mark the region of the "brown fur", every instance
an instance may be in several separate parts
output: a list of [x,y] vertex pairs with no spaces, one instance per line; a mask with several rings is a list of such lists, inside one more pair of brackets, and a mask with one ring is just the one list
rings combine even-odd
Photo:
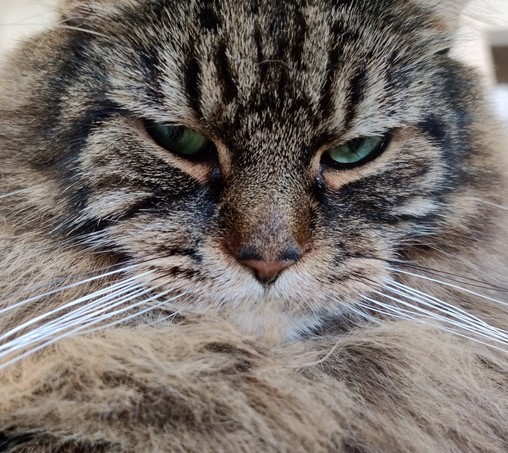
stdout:
[[[508,330],[508,306],[498,301],[506,297],[506,210],[505,139],[484,105],[475,74],[446,55],[463,2],[398,1],[376,2],[273,1],[157,2],[63,1],[61,23],[16,50],[0,77],[0,251],[0,335],[60,307],[66,308],[15,333],[2,344],[76,309],[65,304],[131,278],[138,283],[122,312],[94,326],[85,319],[49,337],[58,341],[0,369],[0,452],[331,451],[503,452],[508,450],[508,346],[494,337]],[[157,146],[143,125],[146,120],[175,123],[199,131],[214,141],[215,161],[195,162]],[[407,309],[385,279],[422,291],[490,324],[490,339],[436,318],[442,305],[422,316],[423,302],[413,302],[412,320],[400,319]],[[368,164],[341,171],[323,164],[328,149],[353,139],[390,133],[389,148]],[[261,285],[244,261],[251,258],[274,262],[290,249],[302,254],[269,285]],[[151,295],[176,299],[142,313]],[[40,344],[41,340],[4,358],[4,363]],[[119,324],[91,332],[110,321]]]

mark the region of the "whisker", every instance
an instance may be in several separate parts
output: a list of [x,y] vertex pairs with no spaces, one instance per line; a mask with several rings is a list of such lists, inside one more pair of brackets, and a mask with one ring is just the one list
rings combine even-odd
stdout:
[[405,320],[416,320],[417,318],[403,314],[404,309],[403,311],[398,311],[395,307],[391,307],[390,306],[391,310],[383,310],[379,308],[372,306],[372,302],[375,304],[378,302],[369,297],[369,301],[371,304],[365,304],[360,302],[356,305],[368,311],[374,312],[380,314],[393,318]]
[[441,270],[431,268],[420,265],[403,260],[389,260],[388,263],[425,271],[434,274],[447,276],[448,279],[457,283],[462,283],[467,284],[471,286],[489,290],[495,290],[504,292],[508,292],[508,288],[491,283],[487,281],[483,280],[476,279],[468,276],[459,275],[449,272]]
[[477,338],[468,336],[460,332],[455,331],[444,326],[436,326],[434,323],[426,321],[425,318],[404,316],[400,316],[396,314],[390,313],[380,309],[372,307],[371,305],[363,304],[358,304],[365,309],[390,317],[398,319],[412,321],[425,325],[436,328],[437,327],[441,330],[451,334],[455,336],[458,336],[466,339],[500,351],[506,353],[506,350],[493,344],[485,342]]
[[[99,36],[107,39],[111,39],[108,35],[98,32],[97,31],[69,25],[65,25],[62,23],[57,24],[50,24],[48,28],[55,29],[65,29],[82,32],[92,35]],[[23,21],[19,23],[0,23],[0,26],[4,27],[35,27],[39,28],[42,24],[40,23]]]
[[379,324],[379,320],[369,314],[363,310],[356,304],[357,305],[348,307],[349,310],[360,318],[372,323]]
[[0,197],[0,199],[8,198],[9,197],[22,193],[26,192],[30,189],[22,189],[20,190],[19,190],[5,194],[1,194]]
[[502,305],[508,305],[508,303],[491,297],[487,296],[481,294],[456,285],[429,277],[402,270],[395,268],[389,268],[391,271],[402,274],[411,276],[436,283],[445,286],[450,287],[469,294],[474,295],[483,299],[498,303]]
[[[21,307],[25,305],[30,303],[35,302],[41,299],[58,293],[67,290],[92,282],[102,279],[137,268],[140,265],[132,265],[116,270],[115,270],[74,283],[37,295],[8,306],[4,308],[0,309],[0,316],[10,311]],[[136,277],[131,277],[132,280],[136,279]]]
[[[17,326],[4,334],[0,335],[0,341],[5,339],[28,327],[69,308],[74,306],[79,305],[103,295],[107,295],[107,297],[101,298],[94,302],[94,304],[100,304],[104,302],[109,298],[115,297],[123,293],[127,292],[140,285],[132,282],[137,279],[133,277],[127,280],[110,286],[75,300],[35,317],[24,323]],[[80,313],[83,308],[76,310],[70,313]],[[0,345],[0,351],[4,346],[5,345]]]
[[[478,334],[497,340],[508,343],[508,335],[504,332],[464,312],[461,313],[456,311],[444,310],[434,304],[427,303],[422,300],[412,299],[414,301],[434,309],[435,311],[430,311],[423,308],[422,307],[384,293],[374,291],[378,294],[388,298],[414,310],[418,313],[423,314],[431,318],[449,323],[453,323],[456,327],[459,327],[469,331],[473,331]],[[439,315],[436,311],[450,316],[451,318]],[[405,297],[409,298],[407,295],[401,294]]]
[[140,284],[133,284],[112,293],[109,293],[105,296],[72,311],[64,315],[38,327],[24,335],[29,336],[35,332],[37,334],[46,331],[52,331],[57,328],[64,328],[77,322],[81,322],[109,309],[127,302],[150,291],[145,289]]
[[[420,319],[422,314],[427,319],[433,319],[465,330],[469,332],[473,331],[477,335],[508,346],[508,340],[504,340],[502,336],[499,339],[498,336],[492,336],[491,332],[485,333],[484,331],[473,328],[458,322],[455,320],[437,314],[433,312],[389,296],[383,293],[382,295],[396,301],[401,304],[412,309],[413,310],[408,310],[407,308],[395,307],[379,301],[367,296],[363,296],[363,299],[379,306],[386,310],[391,317],[394,313],[399,315],[402,314],[409,315],[409,319]],[[419,317],[415,317],[415,315],[420,315]],[[453,330],[452,333],[457,332]]]
[[[44,325],[8,343],[8,350],[0,353],[0,359],[17,351],[52,336],[69,328],[78,325],[78,328],[72,331],[78,331],[88,326],[93,325],[129,310],[137,307],[166,294],[171,290],[162,293],[134,304],[115,311],[107,311],[124,304],[137,297],[140,297],[148,293],[153,292],[154,288],[144,289],[140,288],[140,290],[125,297],[115,300],[107,306],[101,306],[101,309],[94,311],[86,316],[80,316],[76,321],[67,317],[66,322],[61,322],[65,317]],[[96,306],[102,304],[102,298],[98,304],[94,303],[92,309]],[[99,316],[96,315],[106,312],[106,314]]]
[[[162,317],[159,318],[151,322],[145,324],[148,326],[152,326],[162,324],[169,320],[173,321],[173,320],[181,314],[183,310],[180,310],[173,312],[169,315]],[[158,308],[160,307],[155,307]],[[110,327],[105,327],[108,328]]]
[[[93,304],[93,307],[83,307],[87,309],[79,313],[72,312],[71,317],[63,317],[46,325],[42,326],[41,333],[48,332],[51,334],[62,331],[77,324],[80,325],[89,320],[99,319],[99,314],[125,304],[152,291],[152,289],[145,289],[139,286],[138,286],[136,291],[131,291],[128,295],[118,298],[113,298],[111,302],[103,304],[101,300],[99,304]],[[127,309],[132,309],[133,305],[129,305]],[[101,309],[95,310],[96,306],[100,306]],[[110,312],[106,314],[108,316],[115,312]],[[84,309],[79,309],[78,312]]]
[[[100,319],[96,319],[84,325],[79,326],[73,330],[60,335],[39,345],[20,355],[19,355],[0,365],[0,369],[5,368],[61,340],[75,335],[79,333],[84,329],[100,322],[108,318],[101,315]],[[141,311],[122,319],[100,327],[83,332],[80,334],[91,333],[99,330],[103,330],[135,318],[154,310],[183,296],[186,293],[184,293],[153,305]],[[173,290],[167,290],[150,298],[123,309],[110,313],[110,317],[132,309],[164,296]],[[0,355],[0,359],[6,356],[4,355]]]
[[[141,316],[160,307],[176,300],[188,294],[188,292],[184,292],[167,300],[162,301],[155,304],[147,308],[133,314],[129,316],[105,325],[97,327],[93,329],[83,332],[87,334],[98,331],[108,329],[117,325],[122,324],[126,322]],[[143,303],[150,302],[161,297],[171,292],[173,290],[168,290],[143,302]],[[182,310],[174,313],[166,318],[176,317]],[[133,307],[129,307],[118,311],[118,314],[126,311],[131,309]]]
[[[35,342],[58,331],[64,330],[70,325],[81,323],[86,320],[93,317],[97,314],[124,303],[151,290],[144,290],[138,285],[139,291],[133,294],[131,288],[129,288],[130,293],[126,296],[120,297],[120,299],[114,299],[118,294],[114,295],[113,301],[105,304],[104,297],[84,307],[86,309],[83,314],[83,307],[78,309],[63,316],[40,326],[1,346],[0,350],[6,350],[20,349],[16,346],[19,342],[22,348],[29,345],[28,341]],[[102,307],[99,310],[93,311],[98,306]],[[108,294],[107,299],[113,298]],[[50,334],[43,334],[50,331]],[[90,311],[92,314],[88,314]]]
[[91,35],[98,36],[108,39],[110,38],[109,36],[99,32],[92,30],[74,26],[59,24],[55,25],[52,25],[52,28],[65,29],[77,31],[86,33]]
[[354,253],[356,254],[346,253],[345,256],[349,258],[354,258],[367,259],[384,262],[390,265],[394,265],[408,267],[413,269],[422,270],[433,274],[442,275],[446,275],[452,281],[459,283],[464,283],[474,287],[490,290],[495,290],[504,292],[508,292],[508,287],[501,286],[490,282],[489,281],[477,279],[470,276],[459,275],[449,272],[416,264],[406,260],[398,259],[388,259],[362,254]]
[[494,328],[490,324],[460,308],[454,306],[439,299],[434,296],[429,295],[418,290],[398,282],[392,280],[388,280],[387,283],[392,289],[390,290],[394,291],[393,287],[397,288],[413,297],[417,297],[417,301],[418,300],[422,301],[422,298],[429,302],[431,306],[439,306],[444,307],[474,320],[478,323],[489,328]]

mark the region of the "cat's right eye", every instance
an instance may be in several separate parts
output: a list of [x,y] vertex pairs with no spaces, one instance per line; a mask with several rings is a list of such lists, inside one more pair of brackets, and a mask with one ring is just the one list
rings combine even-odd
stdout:
[[190,160],[199,161],[208,160],[214,147],[212,142],[206,137],[198,132],[185,127],[162,123],[152,122],[146,122],[145,125],[147,131],[157,144],[169,151],[180,156]]

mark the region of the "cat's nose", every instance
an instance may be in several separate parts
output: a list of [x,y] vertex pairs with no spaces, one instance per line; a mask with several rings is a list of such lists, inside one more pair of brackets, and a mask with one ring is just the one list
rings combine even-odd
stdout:
[[295,263],[295,260],[277,261],[249,260],[242,261],[238,261],[243,265],[249,267],[253,269],[257,278],[261,283],[265,284],[269,284],[275,281],[282,270],[283,270]]
[[264,284],[269,284],[274,282],[283,270],[289,267],[295,263],[301,258],[303,254],[299,247],[289,247],[280,254],[277,260],[265,260],[248,246],[240,248],[237,252],[233,254],[239,263],[252,269],[257,279]]

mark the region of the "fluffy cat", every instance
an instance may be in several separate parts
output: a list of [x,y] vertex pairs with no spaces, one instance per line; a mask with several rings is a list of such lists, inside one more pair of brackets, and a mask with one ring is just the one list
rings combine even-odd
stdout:
[[447,55],[464,1],[284,0],[146,0],[76,0],[61,3],[61,22],[18,48],[9,58],[0,77],[0,294],[0,452],[331,451],[503,452],[508,450],[508,323],[506,295],[506,214],[505,139],[485,106],[476,74]]

